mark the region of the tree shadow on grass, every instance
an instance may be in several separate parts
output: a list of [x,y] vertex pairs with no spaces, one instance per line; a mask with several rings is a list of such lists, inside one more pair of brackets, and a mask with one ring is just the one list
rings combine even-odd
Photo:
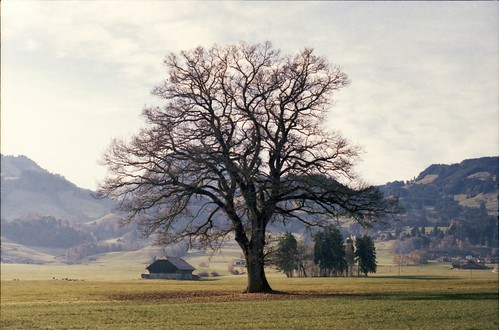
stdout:
[[372,292],[368,293],[362,292],[314,291],[293,291],[287,292],[279,291],[275,291],[267,293],[243,293],[231,291],[168,291],[160,292],[143,292],[123,293],[110,295],[108,299],[119,301],[157,301],[180,302],[212,302],[245,301],[252,300],[256,301],[275,300],[301,300],[326,298],[331,299],[347,299],[370,300],[401,301],[440,301],[471,300],[479,301],[488,300],[498,300],[499,294],[495,292],[377,292]]
[[499,294],[494,292],[466,292],[468,293],[452,292],[448,293],[444,292],[416,293],[407,293],[391,293],[383,294],[385,293],[368,295],[366,298],[374,300],[407,300],[411,301],[432,300],[438,300],[442,301],[449,300],[449,301],[454,300],[498,300]]
[[425,300],[432,301],[438,300],[441,301],[449,300],[447,301],[458,300],[474,300],[478,301],[483,300],[499,300],[499,293],[493,292],[430,292],[426,293],[414,292],[398,292],[376,293],[343,293],[339,292],[325,293],[311,293],[289,293],[290,296],[297,296],[303,299],[310,298],[339,298],[377,300],[417,301]]
[[391,275],[389,276],[378,276],[368,277],[371,279],[399,279],[420,280],[451,280],[459,278],[460,277],[454,276],[448,276],[428,275],[401,275],[399,276],[395,275]]

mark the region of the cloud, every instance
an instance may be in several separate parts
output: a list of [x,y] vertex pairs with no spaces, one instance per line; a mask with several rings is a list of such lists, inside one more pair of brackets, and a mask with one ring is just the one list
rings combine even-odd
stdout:
[[336,94],[337,103],[331,109],[329,127],[340,131],[353,142],[364,146],[366,152],[358,170],[370,183],[383,183],[389,180],[409,179],[432,163],[456,162],[466,158],[497,154],[498,76],[497,4],[493,2],[440,3],[436,2],[188,2],[75,1],[67,2],[7,1],[2,7],[2,152],[25,153],[51,170],[61,173],[80,185],[92,188],[104,171],[94,165],[112,136],[132,135],[142,124],[139,115],[144,104],[157,102],[148,92],[166,76],[161,61],[168,52],[219,43],[271,41],[285,52],[294,52],[306,46],[314,47],[318,54],[326,56],[332,64],[341,66],[351,78],[353,84]]

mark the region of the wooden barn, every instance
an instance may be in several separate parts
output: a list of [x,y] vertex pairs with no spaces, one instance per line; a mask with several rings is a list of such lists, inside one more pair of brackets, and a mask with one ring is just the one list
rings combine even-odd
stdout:
[[149,274],[142,274],[141,277],[145,279],[167,279],[186,280],[190,280],[198,278],[191,273],[196,269],[188,263],[182,259],[178,257],[163,257],[156,260],[146,268],[149,272]]

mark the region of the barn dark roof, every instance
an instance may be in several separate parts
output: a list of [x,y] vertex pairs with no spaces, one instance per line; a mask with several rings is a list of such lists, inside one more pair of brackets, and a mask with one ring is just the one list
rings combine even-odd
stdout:
[[176,267],[180,270],[195,270],[195,268],[184,260],[178,257],[165,257],[166,261],[167,260]]
[[186,272],[185,271],[191,272],[195,270],[195,268],[182,259],[178,257],[163,257],[159,258],[147,267],[146,268],[152,273],[170,273],[180,271]]

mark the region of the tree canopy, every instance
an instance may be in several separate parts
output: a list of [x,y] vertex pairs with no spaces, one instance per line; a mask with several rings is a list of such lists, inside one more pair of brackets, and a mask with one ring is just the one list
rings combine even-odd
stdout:
[[275,258],[274,262],[278,270],[283,271],[287,277],[293,277],[293,271],[300,269],[300,254],[297,240],[292,233],[286,232],[283,237],[279,239],[275,253]]
[[348,266],[345,257],[345,250],[343,244],[343,238],[341,232],[336,228],[328,227],[314,235],[314,263],[319,265],[320,271],[320,276],[329,276],[333,273],[335,276],[342,275],[347,270]]
[[247,262],[248,278],[247,292],[270,292],[271,288],[265,276],[264,265],[267,226],[273,222],[300,221],[310,226],[325,225],[332,219],[347,217],[367,226],[396,209],[396,200],[386,200],[377,188],[358,183],[353,167],[358,159],[358,148],[349,144],[339,133],[325,130],[326,114],[331,107],[333,93],[349,84],[349,78],[340,68],[330,65],[324,57],[315,55],[312,49],[306,48],[294,54],[284,55],[268,42],[258,44],[215,45],[208,49],[202,47],[170,54],[163,60],[168,70],[167,79],[152,91],[165,105],[147,107],[142,111],[147,126],[129,140],[114,140],[102,160],[108,168],[108,176],[100,186],[100,194],[117,199],[124,216],[123,223],[137,222],[145,235],[156,234],[157,242],[164,244],[186,239],[210,245],[232,234],[243,252]]
[[362,273],[367,276],[369,272],[375,273],[377,269],[376,252],[375,246],[372,238],[364,234],[362,237],[356,239],[355,244],[356,249],[355,254],[358,264],[359,274]]

